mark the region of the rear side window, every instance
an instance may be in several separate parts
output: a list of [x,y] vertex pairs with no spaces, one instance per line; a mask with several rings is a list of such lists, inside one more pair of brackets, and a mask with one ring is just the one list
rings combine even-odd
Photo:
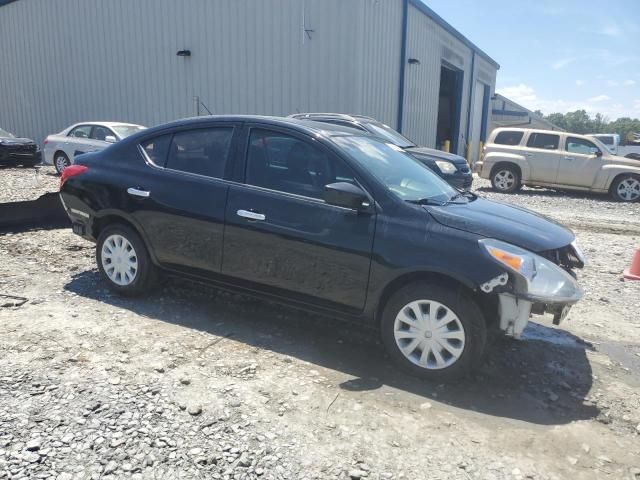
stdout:
[[598,150],[595,144],[587,140],[575,137],[568,137],[566,141],[566,150],[571,153],[587,155],[591,155],[594,150]]
[[166,168],[215,178],[223,178],[233,131],[233,127],[216,127],[211,128],[183,131],[174,134],[169,151]]
[[169,146],[171,142],[172,134],[165,134],[151,139],[144,142],[141,145],[149,159],[157,166],[164,167],[167,159],[167,155],[169,150]]
[[519,145],[524,133],[519,131],[500,131],[497,135],[494,141],[495,144],[514,146]]
[[527,147],[534,148],[552,150],[557,150],[559,143],[559,137],[558,135],[542,133],[532,133],[529,138],[527,143]]

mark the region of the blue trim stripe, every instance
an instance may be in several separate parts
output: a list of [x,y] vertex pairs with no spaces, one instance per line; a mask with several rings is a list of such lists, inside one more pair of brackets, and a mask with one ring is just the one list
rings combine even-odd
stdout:
[[0,7],[1,7],[10,3],[17,1],[18,0],[0,0]]
[[399,82],[398,112],[396,130],[402,134],[404,106],[405,86],[406,55],[408,28],[408,4],[409,0],[403,0],[402,25],[401,33],[402,37],[401,42],[400,63]]
[[512,116],[523,117],[528,116],[530,112],[526,111],[520,111],[501,109],[492,109],[492,114],[497,115]]
[[421,0],[409,0],[410,4],[414,6],[423,13],[428,16],[444,29],[457,38],[496,68],[496,70],[500,68],[499,64],[488,55],[480,49],[463,35],[436,13]]

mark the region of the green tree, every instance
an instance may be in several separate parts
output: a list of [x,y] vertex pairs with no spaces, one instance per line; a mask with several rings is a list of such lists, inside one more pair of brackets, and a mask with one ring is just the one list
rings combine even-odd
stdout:
[[570,132],[581,134],[592,133],[616,133],[620,135],[622,144],[634,141],[634,133],[640,133],[640,119],[634,118],[624,117],[611,121],[605,116],[600,113],[596,113],[592,119],[585,110],[577,110],[573,112],[561,113],[552,113],[543,117],[560,128]]

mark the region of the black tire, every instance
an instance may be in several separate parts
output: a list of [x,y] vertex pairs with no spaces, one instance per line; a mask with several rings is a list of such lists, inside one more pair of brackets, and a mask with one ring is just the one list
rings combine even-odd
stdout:
[[[482,364],[487,341],[487,329],[485,320],[481,310],[475,302],[461,287],[441,285],[427,282],[416,282],[405,286],[393,294],[387,302],[383,310],[381,328],[382,340],[392,360],[403,369],[414,375],[425,379],[437,381],[451,381],[459,379],[467,375]],[[407,305],[418,300],[425,300],[438,302],[451,311],[457,318],[462,326],[465,336],[461,354],[451,365],[441,368],[420,366],[409,358],[402,352],[398,343],[405,340],[396,340],[395,331],[396,318]],[[428,353],[427,358],[432,356],[435,362],[434,353]],[[445,332],[449,333],[449,325]],[[441,349],[441,356],[445,349]],[[430,335],[430,331],[424,333]],[[453,326],[458,327],[457,323]]]
[[[149,291],[156,285],[158,273],[157,268],[153,263],[146,247],[139,234],[129,227],[123,224],[115,223],[107,226],[101,231],[97,241],[96,250],[96,258],[99,269],[103,277],[108,284],[110,289],[120,294],[128,296],[137,296]],[[137,263],[137,267],[132,281],[125,285],[116,283],[105,270],[103,263],[103,248],[107,240],[112,240],[118,238],[114,236],[119,236],[127,240],[132,247]]]
[[615,201],[627,203],[640,202],[640,176],[632,174],[623,174],[616,178],[612,184],[610,190],[610,194]]
[[503,193],[513,193],[517,191],[522,187],[520,170],[512,164],[505,163],[496,165],[492,170],[491,175],[491,180],[492,188],[497,191]]
[[67,155],[64,152],[58,151],[54,154],[53,163],[56,170],[58,174],[61,174],[64,169],[65,168],[71,165],[71,163]]

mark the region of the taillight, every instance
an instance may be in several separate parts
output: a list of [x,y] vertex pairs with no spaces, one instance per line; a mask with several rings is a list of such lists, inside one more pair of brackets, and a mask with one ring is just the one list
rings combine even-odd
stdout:
[[67,167],[63,170],[61,174],[60,185],[60,189],[61,189],[66,180],[72,177],[80,175],[88,171],[88,167],[83,165],[72,165]]
[[43,144],[46,145],[47,145],[49,140],[47,136],[43,141]]

